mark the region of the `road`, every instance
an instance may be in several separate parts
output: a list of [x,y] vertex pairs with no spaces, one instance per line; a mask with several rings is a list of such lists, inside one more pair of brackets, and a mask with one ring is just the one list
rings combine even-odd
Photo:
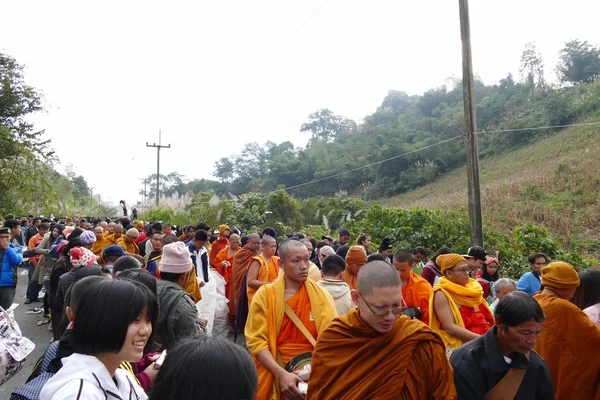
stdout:
[[[19,267],[19,275],[17,288],[14,302],[20,304],[15,311],[15,318],[24,336],[28,338],[35,343],[36,347],[24,362],[21,370],[12,378],[0,387],[0,400],[8,400],[13,390],[24,384],[37,361],[42,355],[50,343],[52,335],[48,330],[49,323],[39,327],[35,324],[42,319],[42,314],[26,314],[26,311],[34,306],[43,304],[36,302],[26,306],[24,303],[28,281],[27,270]],[[23,271],[26,274],[22,275]]]

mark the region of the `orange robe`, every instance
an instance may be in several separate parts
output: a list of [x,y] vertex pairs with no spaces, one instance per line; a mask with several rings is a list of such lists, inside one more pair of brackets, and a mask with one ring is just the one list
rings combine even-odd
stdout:
[[229,303],[230,315],[235,316],[237,311],[237,303],[240,292],[242,288],[242,280],[253,257],[256,256],[256,252],[244,246],[240,251],[238,251],[234,257],[231,269],[231,273],[229,297]]
[[600,357],[597,352],[600,347],[600,329],[589,318],[584,312],[570,302],[552,294],[539,294],[534,296],[540,305],[546,317],[543,330],[534,348],[544,360],[550,370],[553,380],[554,392],[556,400],[582,399],[600,399]]
[[[251,354],[255,357],[264,350],[269,351],[282,367],[291,358],[303,352],[312,351],[313,347],[308,340],[296,326],[284,313],[284,295],[286,278],[285,274],[272,284],[263,285],[258,291],[251,305],[245,330],[246,342]],[[301,287],[298,293],[287,300],[287,303],[313,336],[316,339],[337,315],[332,296],[312,281],[307,279]],[[279,383],[265,367],[255,359],[258,376],[258,388],[254,400],[277,400],[281,399]]]
[[196,274],[196,266],[192,265],[192,270],[189,277],[188,281],[185,287],[185,291],[189,293],[194,299],[196,303],[202,299],[202,297],[199,285]]
[[104,237],[100,240],[96,240],[93,245],[92,250],[92,251],[98,258],[98,263],[102,265],[102,251],[112,243],[106,239],[108,238]]
[[119,238],[115,238],[114,235],[115,234],[110,234],[106,236],[106,239],[111,243],[108,245],[116,245],[118,241],[123,240],[123,236],[125,235],[121,235]]
[[139,248],[135,242],[128,245],[122,237],[117,240],[116,245],[123,248],[126,253],[133,254],[140,254]]
[[[226,283],[226,297],[229,298],[230,287],[230,283],[232,274],[232,269],[233,261],[235,256],[239,250],[239,247],[231,257],[229,257],[229,251],[230,247],[228,246],[219,252],[215,259],[215,268],[220,275],[223,276]],[[224,261],[228,261],[231,266],[227,268],[223,268],[220,264]]]
[[[253,257],[251,263],[255,261],[259,261],[260,267],[257,279],[262,282],[271,282],[275,280],[279,275],[279,267],[278,263],[279,257],[277,256],[272,256],[268,264],[261,254],[257,256]],[[254,296],[258,289],[251,288],[247,285],[246,290],[247,288],[248,303],[250,305]]]
[[349,285],[351,289],[355,289],[356,287],[356,283],[357,275],[353,275],[347,270],[345,270],[343,276],[345,282]]
[[334,399],[338,400],[387,399],[419,400],[440,399],[456,399],[452,369],[446,355],[444,342],[441,337],[424,324],[404,316],[398,318],[389,332],[383,333],[378,332],[361,319],[359,308],[353,308],[348,315],[337,318],[320,335],[312,359],[312,370],[308,385],[307,400]]
[[227,238],[221,237],[220,237],[215,241],[213,242],[209,253],[209,264],[214,268],[216,268],[215,260],[219,252],[223,249],[228,246],[228,242]]
[[427,324],[429,323],[429,299],[432,289],[432,288],[428,281],[414,273],[410,272],[407,284],[402,286],[402,294],[404,303],[408,307],[419,307],[424,315],[421,321]]

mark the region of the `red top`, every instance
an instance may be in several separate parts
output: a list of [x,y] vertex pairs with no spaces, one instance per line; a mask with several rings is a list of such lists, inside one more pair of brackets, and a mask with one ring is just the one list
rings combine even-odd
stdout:
[[479,307],[475,308],[463,306],[459,307],[459,311],[462,317],[465,328],[466,329],[474,333],[481,335],[485,334],[494,324],[494,319],[490,312],[484,307]]

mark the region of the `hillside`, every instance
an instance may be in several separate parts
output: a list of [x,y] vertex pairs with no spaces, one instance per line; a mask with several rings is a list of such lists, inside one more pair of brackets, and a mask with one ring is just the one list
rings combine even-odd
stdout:
[[[483,159],[480,164],[483,209],[484,219],[496,225],[501,231],[508,232],[514,227],[527,221],[544,226],[560,238],[567,247],[589,254],[598,254],[600,250],[598,225],[600,209],[599,197],[600,177],[600,125],[583,127],[574,127],[552,134],[528,146],[507,153],[503,153]],[[434,182],[412,191],[386,199],[381,199],[376,202],[385,207],[411,208],[418,207],[445,210],[467,208],[466,169],[463,167],[441,176]]]

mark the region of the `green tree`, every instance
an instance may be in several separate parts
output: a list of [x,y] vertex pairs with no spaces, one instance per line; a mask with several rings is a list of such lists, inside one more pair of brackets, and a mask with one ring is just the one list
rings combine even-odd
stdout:
[[591,45],[586,41],[574,40],[566,43],[564,48],[561,50],[559,61],[557,67],[557,71],[559,78],[562,83],[569,83],[579,85],[596,81],[600,76],[600,49]]
[[301,126],[301,132],[310,132],[313,140],[317,140],[326,143],[330,142],[336,139],[340,139],[345,134],[351,132],[356,123],[344,117],[335,114],[331,111],[327,109],[321,109],[308,116],[309,122],[305,123]]

